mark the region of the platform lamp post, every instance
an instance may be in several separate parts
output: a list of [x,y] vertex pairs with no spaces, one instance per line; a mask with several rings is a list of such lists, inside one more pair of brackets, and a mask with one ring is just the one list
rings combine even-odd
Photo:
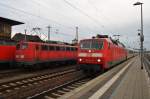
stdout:
[[141,7],[141,24],[140,35],[141,49],[141,69],[143,69],[143,43],[144,39],[143,30],[143,15],[142,4],[144,3],[138,2],[137,2],[133,4],[135,6],[140,5]]

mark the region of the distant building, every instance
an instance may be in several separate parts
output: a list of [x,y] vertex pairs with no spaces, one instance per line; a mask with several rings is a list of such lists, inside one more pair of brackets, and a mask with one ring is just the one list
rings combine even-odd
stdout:
[[17,33],[17,35],[16,33],[12,39],[13,40],[18,42],[24,40],[25,40],[25,36],[26,37],[26,41],[39,42],[43,42],[40,38],[39,36],[35,35],[36,36],[32,35],[27,35],[19,33]]
[[0,18],[0,39],[5,39],[3,40],[10,39],[11,39],[11,32],[12,28],[11,27],[15,25],[24,24],[24,23],[13,20],[1,17]]

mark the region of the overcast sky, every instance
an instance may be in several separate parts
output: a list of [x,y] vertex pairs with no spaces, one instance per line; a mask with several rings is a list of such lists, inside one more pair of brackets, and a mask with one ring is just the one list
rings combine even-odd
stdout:
[[[52,40],[56,40],[70,42],[75,38],[75,27],[78,26],[79,28],[79,39],[89,38],[97,34],[107,34],[111,36],[115,34],[117,34],[121,35],[120,40],[121,41],[128,47],[137,48],[139,48],[139,38],[137,35],[138,31],[137,31],[140,27],[140,6],[133,6],[133,3],[137,2],[137,0],[5,0],[0,0],[0,16],[20,21],[25,23],[24,25],[16,26],[14,26],[12,31],[14,36],[14,34],[19,32],[24,33],[24,29],[27,29],[28,34],[34,34],[36,33],[32,31],[32,28],[36,27],[40,27],[41,29],[40,33],[47,35],[47,28],[46,28],[49,24],[52,28],[51,29],[51,38]],[[145,47],[150,49],[150,38],[149,40],[150,34],[150,0],[138,0],[139,1],[144,3],[143,7],[144,23],[144,30],[145,40],[144,45]],[[43,34],[42,37],[43,38],[47,39]]]

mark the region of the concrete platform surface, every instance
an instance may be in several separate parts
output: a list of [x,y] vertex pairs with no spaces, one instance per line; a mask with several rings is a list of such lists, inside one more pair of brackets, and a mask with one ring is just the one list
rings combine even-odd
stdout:
[[150,99],[150,92],[149,79],[145,71],[145,69],[141,70],[140,63],[140,58],[137,58],[134,63],[135,64],[132,64],[130,68],[120,83],[116,88],[110,97],[110,99]]

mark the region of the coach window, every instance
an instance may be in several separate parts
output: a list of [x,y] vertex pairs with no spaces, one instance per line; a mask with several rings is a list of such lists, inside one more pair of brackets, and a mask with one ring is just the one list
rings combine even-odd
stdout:
[[110,49],[110,43],[108,43],[108,49]]
[[53,46],[49,46],[49,50],[55,50],[55,47]]
[[48,50],[48,46],[46,45],[42,45],[42,50],[43,50],[47,51]]
[[60,47],[58,46],[56,46],[56,51],[59,51],[60,49]]
[[72,47],[72,51],[75,51],[75,49],[76,48]]
[[71,47],[73,52],[74,50],[75,52],[75,48],[73,47]]
[[65,51],[65,46],[63,46],[63,51]]
[[66,49],[62,46],[61,48],[60,46],[60,50],[63,51]]
[[79,49],[75,48],[75,52],[76,51]]
[[66,51],[70,51],[70,47],[66,47]]
[[48,50],[48,46],[46,45],[45,45],[45,50],[49,51]]
[[39,46],[37,44],[36,46],[36,50],[39,50]]

